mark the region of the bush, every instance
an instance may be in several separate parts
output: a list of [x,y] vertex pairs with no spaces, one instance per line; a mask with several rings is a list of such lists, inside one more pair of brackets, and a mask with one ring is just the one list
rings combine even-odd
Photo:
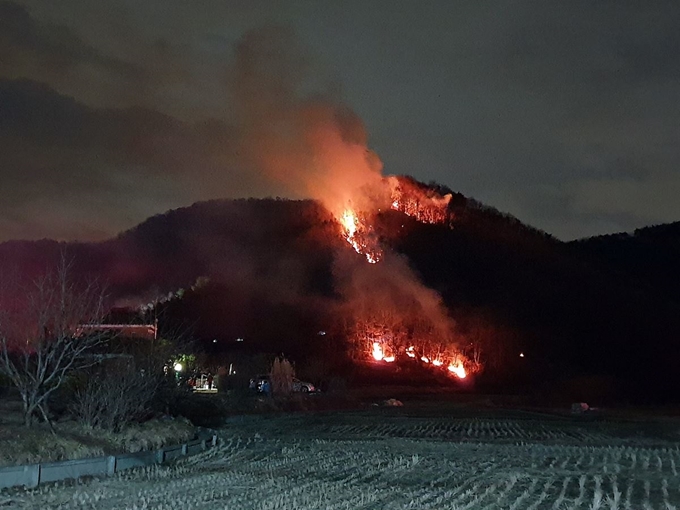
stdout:
[[272,393],[276,396],[287,396],[291,394],[293,390],[293,380],[295,376],[295,372],[291,363],[285,358],[276,358],[272,366],[270,373],[270,381]]
[[120,430],[130,423],[142,421],[150,416],[152,403],[160,389],[163,382],[163,376],[146,372],[137,368],[132,360],[124,359],[92,372],[83,387],[76,391],[73,402],[70,407],[72,413],[79,422],[89,427],[110,430],[115,432]]

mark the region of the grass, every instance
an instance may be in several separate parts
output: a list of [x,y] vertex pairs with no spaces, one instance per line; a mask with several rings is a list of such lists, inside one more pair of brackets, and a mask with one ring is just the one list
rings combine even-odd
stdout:
[[220,446],[173,464],[129,470],[107,479],[89,481],[73,486],[47,486],[28,491],[14,490],[0,495],[0,501],[14,508],[171,509],[231,508],[236,510],[303,509],[436,509],[471,510],[512,509],[516,510],[571,509],[595,510],[656,509],[667,510],[680,507],[680,444],[666,435],[631,436],[624,423],[588,423],[567,419],[541,419],[520,413],[448,408],[438,405],[409,408],[408,404],[401,408],[384,408],[338,413],[251,415],[230,418],[222,430]]
[[56,434],[52,434],[48,426],[44,424],[39,424],[31,428],[24,428],[21,423],[20,402],[4,399],[0,406],[0,466],[17,465],[92,457],[125,452],[133,452],[158,448],[164,445],[179,443],[192,438],[195,433],[195,427],[186,419],[163,420],[155,419],[129,427],[118,433],[114,433],[85,427],[72,420],[57,421],[54,425]]

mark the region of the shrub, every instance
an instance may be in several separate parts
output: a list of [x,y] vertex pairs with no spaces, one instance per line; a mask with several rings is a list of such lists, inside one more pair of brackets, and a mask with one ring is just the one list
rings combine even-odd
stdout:
[[270,373],[270,380],[272,393],[276,396],[287,396],[291,394],[293,390],[293,380],[295,376],[295,372],[291,363],[284,357],[274,359],[274,361]]
[[136,367],[134,361],[130,359],[121,359],[91,373],[87,381],[82,388],[76,391],[71,407],[71,411],[78,421],[84,425],[91,427],[114,431],[119,431],[130,423],[141,421],[151,415],[151,404],[160,389],[163,382],[162,375],[148,373]]

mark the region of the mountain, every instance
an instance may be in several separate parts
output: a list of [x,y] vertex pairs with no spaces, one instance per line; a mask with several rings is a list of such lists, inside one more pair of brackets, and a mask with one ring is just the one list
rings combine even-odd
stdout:
[[[423,224],[395,210],[383,211],[375,219],[374,231],[384,245],[402,255],[426,286],[439,292],[463,340],[480,344],[488,367],[480,381],[497,390],[511,384],[530,383],[535,387],[556,387],[572,379],[595,376],[612,382],[617,398],[670,398],[680,390],[680,378],[674,365],[680,351],[676,339],[680,329],[676,256],[680,243],[679,224],[660,226],[620,235],[564,243],[511,217],[436,184],[418,185],[453,195],[448,206],[452,224]],[[331,357],[338,344],[320,351],[320,341],[330,345],[332,334],[320,338],[317,332],[331,328],[340,302],[334,283],[338,269],[333,261],[339,256],[358,256],[344,239],[339,225],[323,207],[312,201],[261,199],[207,201],[158,215],[112,239],[99,243],[59,243],[47,240],[33,242],[13,241],[0,244],[0,258],[5,272],[26,283],[57,261],[62,251],[74,258],[77,274],[107,282],[110,294],[121,304],[142,304],[183,288],[182,299],[173,299],[163,306],[166,312],[192,325],[200,339],[232,342],[237,338],[251,338],[250,348],[270,353],[282,349],[299,359],[322,352]],[[211,279],[206,287],[190,288],[201,276]]]

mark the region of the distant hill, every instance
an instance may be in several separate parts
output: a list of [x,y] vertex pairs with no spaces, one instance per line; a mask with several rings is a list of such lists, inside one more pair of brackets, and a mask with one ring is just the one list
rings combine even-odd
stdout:
[[662,295],[668,300],[680,305],[680,222],[669,223],[637,229],[632,233],[620,233],[577,240],[570,243],[575,253],[583,254],[601,269],[611,271],[622,277],[633,281],[640,287],[652,293]]
[[[637,232],[564,243],[513,218],[433,183],[441,193],[451,192],[452,226],[420,223],[395,210],[380,213],[374,228],[384,243],[405,256],[427,286],[440,292],[463,337],[482,342],[489,359],[486,381],[497,386],[524,378],[538,387],[580,376],[596,375],[615,380],[623,395],[645,395],[652,388],[656,397],[667,397],[680,388],[680,376],[674,366],[680,352],[676,336],[680,328],[678,308],[678,255],[680,223],[642,229]],[[158,215],[108,241],[97,243],[59,243],[47,240],[33,242],[13,241],[0,244],[4,272],[18,274],[25,283],[55,262],[63,249],[74,257],[79,274],[105,280],[118,303],[141,304],[182,288],[187,291],[165,308],[195,327],[197,334],[206,341],[247,336],[263,349],[275,350],[281,346],[301,356],[315,349],[320,340],[316,333],[329,325],[337,299],[333,283],[333,260],[336,254],[352,249],[341,237],[338,224],[323,207],[312,201],[246,199],[203,202]],[[189,289],[199,277],[210,277],[210,285],[200,289]]]

